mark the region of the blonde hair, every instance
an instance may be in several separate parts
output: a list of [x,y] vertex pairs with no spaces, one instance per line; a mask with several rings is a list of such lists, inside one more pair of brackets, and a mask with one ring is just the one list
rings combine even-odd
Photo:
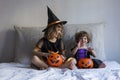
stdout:
[[54,34],[56,34],[57,30],[57,28],[61,28],[62,30],[61,34],[58,35],[58,38],[62,38],[63,34],[63,28],[62,24],[58,24],[50,26],[46,31],[45,30],[44,37],[48,39],[53,39],[54,38]]
[[77,43],[79,42],[82,37],[86,36],[88,41],[87,43],[89,43],[91,40],[90,35],[85,31],[79,31],[81,32],[77,32],[75,35],[75,39]]

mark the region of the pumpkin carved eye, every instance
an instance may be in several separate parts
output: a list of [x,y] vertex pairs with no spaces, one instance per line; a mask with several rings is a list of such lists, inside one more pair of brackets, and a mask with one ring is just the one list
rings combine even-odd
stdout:
[[88,63],[89,64],[90,64],[89,60]]
[[81,63],[84,64],[84,62]]
[[78,63],[78,67],[81,68],[93,68],[93,64],[94,65],[92,60],[89,58],[83,58],[79,60]]
[[53,56],[50,57],[53,58]]

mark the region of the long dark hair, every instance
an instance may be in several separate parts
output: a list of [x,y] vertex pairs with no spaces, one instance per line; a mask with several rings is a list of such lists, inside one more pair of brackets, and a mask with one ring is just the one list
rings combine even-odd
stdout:
[[75,39],[77,43],[81,40],[79,39],[85,36],[87,37],[88,42],[87,42],[88,44],[91,40],[90,35],[85,31],[79,31],[81,32],[77,32],[75,35]]

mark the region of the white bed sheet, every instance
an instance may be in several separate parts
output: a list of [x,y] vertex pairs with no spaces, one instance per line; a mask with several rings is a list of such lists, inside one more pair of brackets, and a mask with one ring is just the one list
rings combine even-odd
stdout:
[[116,63],[118,62],[112,61],[105,61],[105,63],[107,66],[106,68],[96,69],[78,69],[72,70],[66,69],[50,68],[49,68],[45,70],[37,70],[29,68],[29,65],[25,65],[17,63],[0,63],[0,80],[120,80],[120,64]]

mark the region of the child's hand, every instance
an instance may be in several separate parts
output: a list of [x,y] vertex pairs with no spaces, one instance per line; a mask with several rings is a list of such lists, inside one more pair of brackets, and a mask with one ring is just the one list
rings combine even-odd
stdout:
[[45,53],[45,56],[47,59],[50,53]]
[[63,62],[64,62],[66,58],[62,55],[60,56],[63,58]]
[[91,47],[88,47],[88,51],[92,52],[92,50],[95,50]]
[[82,41],[81,40],[77,43],[77,47],[80,48],[82,45]]
[[93,48],[89,47],[88,46],[88,51],[92,53],[91,54],[95,57],[96,57],[96,54]]

